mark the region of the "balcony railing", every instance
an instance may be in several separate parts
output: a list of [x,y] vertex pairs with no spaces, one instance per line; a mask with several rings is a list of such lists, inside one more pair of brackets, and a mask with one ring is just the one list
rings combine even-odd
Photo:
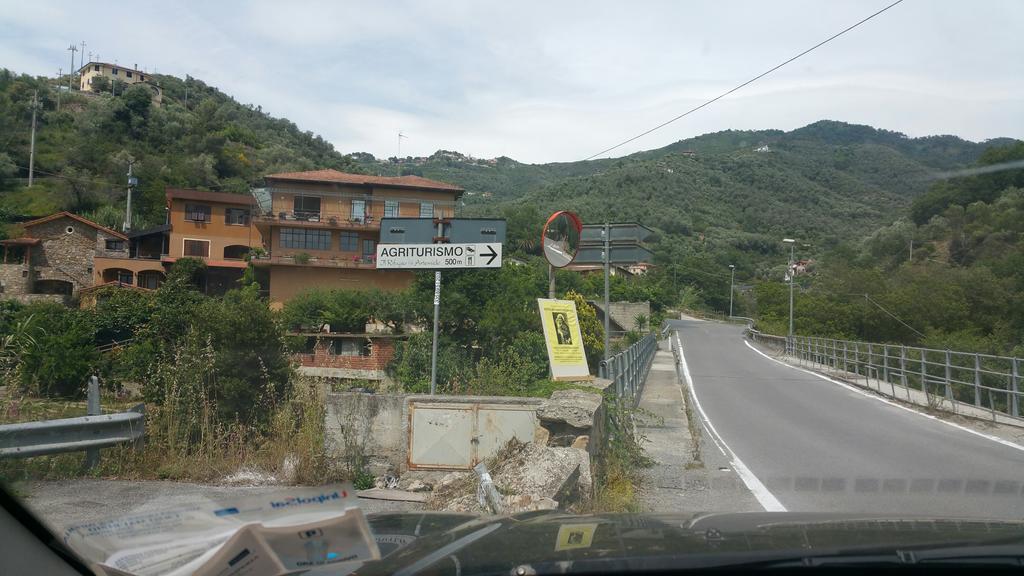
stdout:
[[300,254],[296,255],[284,255],[280,256],[268,254],[264,256],[255,257],[251,260],[254,265],[265,265],[272,264],[339,268],[362,269],[376,269],[375,256],[370,255],[362,256],[350,256],[340,255],[327,257],[321,256],[313,256]]
[[287,211],[278,211],[255,215],[256,223],[284,224],[291,225],[357,229],[365,230],[372,229],[379,229],[380,223],[379,219],[371,215],[366,215],[362,217],[353,217],[349,214],[323,212]]

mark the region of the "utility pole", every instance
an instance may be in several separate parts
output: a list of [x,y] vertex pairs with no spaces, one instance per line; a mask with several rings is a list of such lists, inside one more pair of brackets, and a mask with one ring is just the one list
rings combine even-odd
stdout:
[[85,66],[84,65],[85,53],[86,42],[83,40],[81,43],[81,52],[82,52],[80,56],[80,65],[79,69],[80,69]]
[[32,112],[30,146],[29,173],[28,174],[28,185],[30,188],[33,184],[34,176],[34,158],[35,144],[36,120],[38,105],[37,91],[34,91],[33,98],[31,106]]
[[71,67],[69,70],[69,93],[72,89],[72,83],[74,76],[74,66],[75,54],[78,50],[78,46],[71,44],[68,49],[71,53]]
[[909,256],[909,260],[911,264],[913,261],[913,238],[910,239]]
[[602,258],[603,262],[604,284],[604,359],[606,363],[610,357],[610,339],[609,335],[610,327],[610,283],[609,279],[610,271],[610,227],[606,221],[602,230],[603,250]]
[[729,317],[731,318],[733,315],[733,303],[734,287],[735,265],[730,264],[729,267],[731,271],[730,288],[729,311]]
[[62,75],[62,68],[59,68],[58,72],[57,81],[57,90],[56,111],[59,112],[60,110],[60,79]]
[[786,238],[782,242],[790,244],[791,252],[787,272],[789,283],[789,323],[787,343],[792,348],[794,333],[794,286],[795,268],[794,264],[795,250],[795,240]]
[[124,232],[130,232],[132,225],[132,199],[133,189],[137,183],[137,178],[134,177],[132,170],[134,160],[129,160],[129,164],[127,176],[128,176],[127,196],[126,209],[126,214],[123,229]]
[[407,138],[400,130],[397,135],[398,143],[398,151],[397,155],[398,167],[398,176],[401,176],[402,167],[401,164],[402,160],[401,159],[401,142],[402,138]]

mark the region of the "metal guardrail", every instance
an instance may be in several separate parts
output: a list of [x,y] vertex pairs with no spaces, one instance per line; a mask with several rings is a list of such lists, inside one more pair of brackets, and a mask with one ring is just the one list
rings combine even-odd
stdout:
[[0,425],[0,459],[30,457],[69,452],[86,451],[85,468],[93,467],[98,461],[98,449],[129,442],[139,444],[144,439],[145,425],[144,403],[137,405],[126,412],[100,415],[98,384],[94,376],[89,383],[88,416]]
[[765,334],[753,329],[747,329],[751,339],[795,358],[799,361],[824,366],[857,378],[863,377],[866,383],[873,379],[890,386],[892,395],[896,396],[896,385],[924,392],[926,396],[943,399],[955,405],[961,403],[997,413],[1019,418],[1022,401],[1020,389],[1024,378],[1024,362],[1017,358],[967,352],[801,336],[788,337]]
[[602,361],[599,368],[600,377],[612,380],[616,395],[620,398],[627,399],[634,407],[638,402],[648,373],[655,354],[657,350],[657,339],[654,333],[649,333],[622,352],[611,357],[606,361]]

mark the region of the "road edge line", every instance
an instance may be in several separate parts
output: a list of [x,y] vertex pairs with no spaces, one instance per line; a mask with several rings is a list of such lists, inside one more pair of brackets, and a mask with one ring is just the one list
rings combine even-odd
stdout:
[[681,337],[676,329],[677,337],[677,346],[680,364],[692,399],[704,423],[712,438],[720,449],[724,448],[731,459],[730,463],[741,479],[757,500],[760,505],[768,512],[786,512],[787,510],[781,503],[740,459],[719,434],[703,409],[697,396],[693,380],[687,365],[681,342]]
[[914,409],[873,393],[868,392],[854,385],[840,381],[820,373],[790,364],[772,357],[757,349],[744,338],[744,342],[748,348],[767,359],[785,366],[817,377],[840,386],[861,395],[900,409],[972,434],[1020,451],[1024,451],[1024,446],[1010,441],[975,430]]

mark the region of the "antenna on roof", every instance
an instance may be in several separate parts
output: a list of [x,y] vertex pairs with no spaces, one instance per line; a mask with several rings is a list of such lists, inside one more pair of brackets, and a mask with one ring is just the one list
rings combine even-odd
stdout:
[[398,167],[398,176],[401,176],[401,169],[402,171],[401,162],[401,142],[402,138],[408,138],[399,129],[398,134],[398,153],[397,157]]

